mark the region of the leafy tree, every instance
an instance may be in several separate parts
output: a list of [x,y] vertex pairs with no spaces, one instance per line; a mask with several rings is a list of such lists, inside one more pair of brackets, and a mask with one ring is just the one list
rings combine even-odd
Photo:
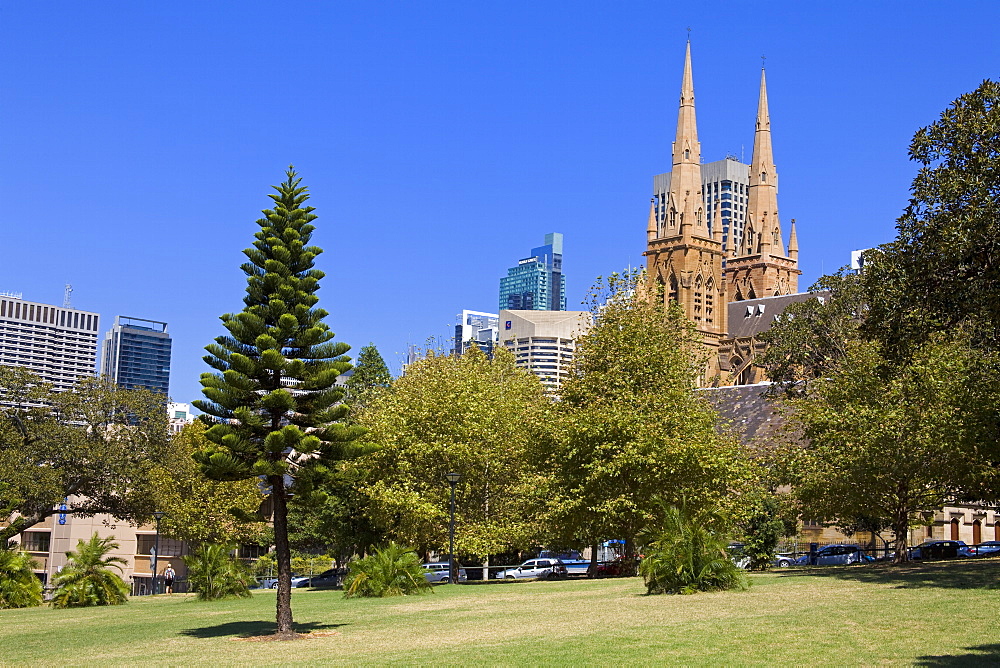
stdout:
[[32,607],[41,605],[43,601],[43,588],[41,582],[32,570],[37,566],[29,554],[15,550],[0,550],[0,609]]
[[249,587],[253,580],[249,567],[232,555],[233,547],[229,545],[207,544],[199,545],[193,554],[183,557],[188,569],[188,578],[199,600],[210,601],[232,598],[248,598],[252,596]]
[[361,349],[353,373],[348,379],[346,383],[348,389],[347,400],[356,411],[360,411],[372,401],[377,393],[383,391],[391,385],[392,377],[382,357],[374,344],[371,343]]
[[976,349],[997,350],[1000,333],[1000,261],[1000,169],[1000,84],[986,79],[975,91],[960,96],[934,123],[917,131],[909,148],[909,158],[921,165],[911,187],[912,199],[897,223],[898,237],[866,258],[865,283],[871,314],[866,323],[866,334],[883,343],[890,358],[904,360],[936,332],[946,332],[962,324]]
[[105,512],[118,519],[137,522],[148,520],[155,506],[149,483],[150,472],[164,461],[168,448],[167,417],[162,397],[145,390],[123,390],[105,379],[83,378],[72,390],[59,393],[23,368],[0,366],[0,389],[8,406],[0,407],[0,511],[7,524],[0,528],[0,546],[4,546],[11,538],[58,512],[85,517]]
[[332,342],[334,335],[323,321],[328,312],[317,307],[319,283],[324,274],[313,266],[322,249],[308,245],[313,231],[314,207],[304,205],[309,195],[292,167],[287,170],[287,180],[275,187],[274,208],[264,210],[252,247],[244,251],[249,261],[240,267],[248,277],[244,311],[220,317],[228,332],[206,348],[209,353],[204,359],[216,372],[203,374],[201,380],[206,399],[194,402],[211,424],[205,435],[214,446],[194,455],[210,479],[231,481],[263,478],[268,485],[273,508],[274,537],[279,583],[276,600],[277,634],[292,634],[290,548],[288,538],[288,499],[304,472],[351,454],[350,444],[361,432],[339,423],[348,410],[339,402],[344,392],[335,386],[337,376],[349,370],[348,344]]
[[347,561],[352,555],[363,553],[383,541],[384,531],[374,523],[370,516],[369,501],[360,487],[370,473],[356,466],[351,468],[335,467],[326,471],[321,480],[313,485],[315,491],[308,495],[297,495],[289,501],[289,536],[291,545],[296,549],[313,552],[330,552],[339,562]]
[[129,588],[120,576],[109,569],[114,568],[122,572],[122,565],[128,564],[124,558],[115,556],[107,557],[108,553],[117,550],[120,546],[112,536],[101,538],[96,533],[87,541],[79,540],[76,551],[66,551],[70,561],[54,578],[55,589],[51,603],[56,608],[120,605],[128,602]]
[[390,541],[387,546],[364,558],[351,562],[344,586],[344,597],[385,597],[424,593],[431,591],[431,586],[426,579],[419,556],[413,550]]
[[663,506],[654,500],[661,494],[671,503],[686,497],[694,507],[725,504],[739,494],[751,474],[751,467],[734,438],[716,431],[717,415],[695,386],[694,380],[703,370],[699,343],[680,309],[641,289],[642,274],[612,275],[605,284],[599,283],[589,295],[596,325],[578,340],[573,374],[563,386],[556,433],[548,443],[543,464],[552,481],[547,521],[556,543],[579,541],[593,545],[606,538],[624,539],[627,562],[634,553],[636,536],[658,523]]
[[158,508],[170,510],[161,523],[161,532],[168,537],[195,543],[255,543],[266,539],[265,526],[259,514],[263,497],[258,479],[254,478],[234,481],[222,481],[207,479],[194,459],[195,455],[212,447],[205,435],[206,427],[203,422],[197,421],[188,425],[172,438],[163,463],[154,468],[150,475],[152,490]]
[[448,548],[449,488],[444,475],[452,470],[463,476],[456,489],[456,552],[482,557],[528,546],[536,535],[540,485],[531,463],[531,451],[543,432],[550,404],[537,377],[515,366],[512,353],[500,349],[491,361],[478,347],[459,357],[430,355],[416,362],[361,415],[362,424],[369,429],[369,438],[381,449],[357,463],[369,505],[369,514],[375,526],[384,527],[389,537],[426,550]]
[[640,573],[644,579],[648,594],[692,594],[699,591],[744,590],[749,587],[749,581],[745,573],[733,563],[726,549],[725,523],[719,516],[707,511],[691,512],[683,503],[678,506],[664,506],[662,514],[662,527],[652,533],[646,547],[646,554],[640,565]]
[[997,440],[996,422],[992,418],[996,400],[990,362],[971,348],[966,338],[936,336],[919,348],[907,364],[885,359],[876,343],[853,342],[834,375],[815,381],[811,395],[793,401],[792,419],[802,430],[806,445],[790,447],[794,488],[810,516],[848,526],[861,516],[890,523],[896,536],[896,563],[907,560],[907,532],[920,513],[937,509],[988,470]]
[[790,524],[783,515],[781,505],[773,494],[762,494],[756,499],[750,497],[744,501],[750,505],[744,516],[736,525],[741,533],[743,542],[743,553],[750,558],[749,569],[754,570],[768,570],[775,560],[778,542],[783,536],[794,535],[795,526]]

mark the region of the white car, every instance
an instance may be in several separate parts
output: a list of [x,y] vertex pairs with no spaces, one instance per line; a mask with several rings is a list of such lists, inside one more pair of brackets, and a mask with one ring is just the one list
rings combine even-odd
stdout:
[[[423,564],[425,578],[430,583],[447,583],[449,580],[449,564],[446,562],[442,563],[429,563]],[[467,581],[467,574],[464,568],[458,566],[458,581],[461,582]]]
[[567,569],[559,559],[541,558],[528,560],[518,567],[497,572],[496,579],[563,579],[567,577]]

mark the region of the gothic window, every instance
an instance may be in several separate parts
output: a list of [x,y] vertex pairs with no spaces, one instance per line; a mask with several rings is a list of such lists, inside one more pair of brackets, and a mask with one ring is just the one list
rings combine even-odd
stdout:
[[748,254],[754,252],[754,232],[753,228],[748,226],[744,233],[746,248]]
[[773,248],[779,248],[781,243],[781,239],[779,230],[776,227],[773,233]]
[[767,175],[766,171],[762,171],[760,175],[760,182],[762,183],[766,183],[767,181]]
[[712,323],[714,319],[713,311],[714,309],[714,280],[710,277],[706,284],[705,288],[704,305],[705,303],[704,317],[705,323]]
[[686,149],[685,148],[684,155],[684,159],[686,160],[690,159],[690,150]]
[[669,301],[678,302],[678,283],[675,275],[671,274],[668,283],[668,290],[667,297]]
[[697,322],[702,320],[703,296],[703,281],[701,275],[696,277],[693,298],[693,306],[694,320]]
[[675,208],[671,208],[669,215],[669,221],[671,226],[676,226],[676,220],[677,212]]
[[703,211],[700,207],[697,211],[696,216],[696,222],[699,227],[702,226],[703,222]]

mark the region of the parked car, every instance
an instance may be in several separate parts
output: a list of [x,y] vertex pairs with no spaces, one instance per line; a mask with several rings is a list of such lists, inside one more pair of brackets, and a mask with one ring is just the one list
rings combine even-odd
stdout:
[[864,550],[856,545],[836,544],[824,546],[814,553],[804,555],[795,560],[795,565],[841,565],[871,562],[874,558],[866,554]]
[[301,587],[306,586],[316,588],[323,588],[338,587],[341,583],[341,575],[339,570],[335,569],[329,569],[318,575],[311,576],[306,584],[292,585]]
[[774,566],[780,568],[785,568],[790,567],[796,563],[796,558],[794,555],[784,554],[778,554],[775,559],[773,563]]
[[946,540],[931,540],[909,549],[909,559],[940,559],[972,556],[972,552],[964,541]]
[[545,558],[527,560],[518,567],[497,572],[496,579],[527,579],[531,578],[542,579],[565,579],[568,574],[566,568],[559,559]]
[[732,562],[738,567],[744,569],[750,568],[751,558],[745,554],[745,547],[743,543],[730,543],[726,548]]
[[1000,554],[1000,541],[987,541],[969,547],[969,551],[976,556],[991,556]]
[[611,561],[599,563],[596,572],[597,577],[621,577],[630,575],[634,575],[635,564],[633,563],[632,568],[629,568],[629,562],[623,557],[618,557]]
[[[445,583],[449,582],[449,564],[446,562],[442,563],[429,563],[423,564],[425,578],[430,583]],[[462,567],[458,567],[458,582],[464,582],[468,580],[467,571]]]

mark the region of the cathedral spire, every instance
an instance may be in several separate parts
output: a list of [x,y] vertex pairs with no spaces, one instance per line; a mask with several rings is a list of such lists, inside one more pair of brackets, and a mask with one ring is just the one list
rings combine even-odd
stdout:
[[756,248],[746,248],[747,255],[758,252],[764,255],[785,256],[777,207],[777,174],[773,156],[765,72],[762,67],[754,143],[749,176],[749,192],[746,222],[755,232],[757,241]]
[[655,198],[651,198],[647,229],[647,243],[654,240],[658,236],[657,231],[656,209],[655,204],[656,200]]
[[690,40],[687,42],[682,81],[676,134],[672,150],[672,167],[668,216],[673,220],[675,216],[679,218],[680,232],[684,234],[700,233],[707,236],[702,195],[700,145],[697,134]]
[[797,260],[799,249],[796,230],[796,223],[795,219],[791,219],[790,223],[791,225],[790,236],[788,246],[788,257],[793,260]]

